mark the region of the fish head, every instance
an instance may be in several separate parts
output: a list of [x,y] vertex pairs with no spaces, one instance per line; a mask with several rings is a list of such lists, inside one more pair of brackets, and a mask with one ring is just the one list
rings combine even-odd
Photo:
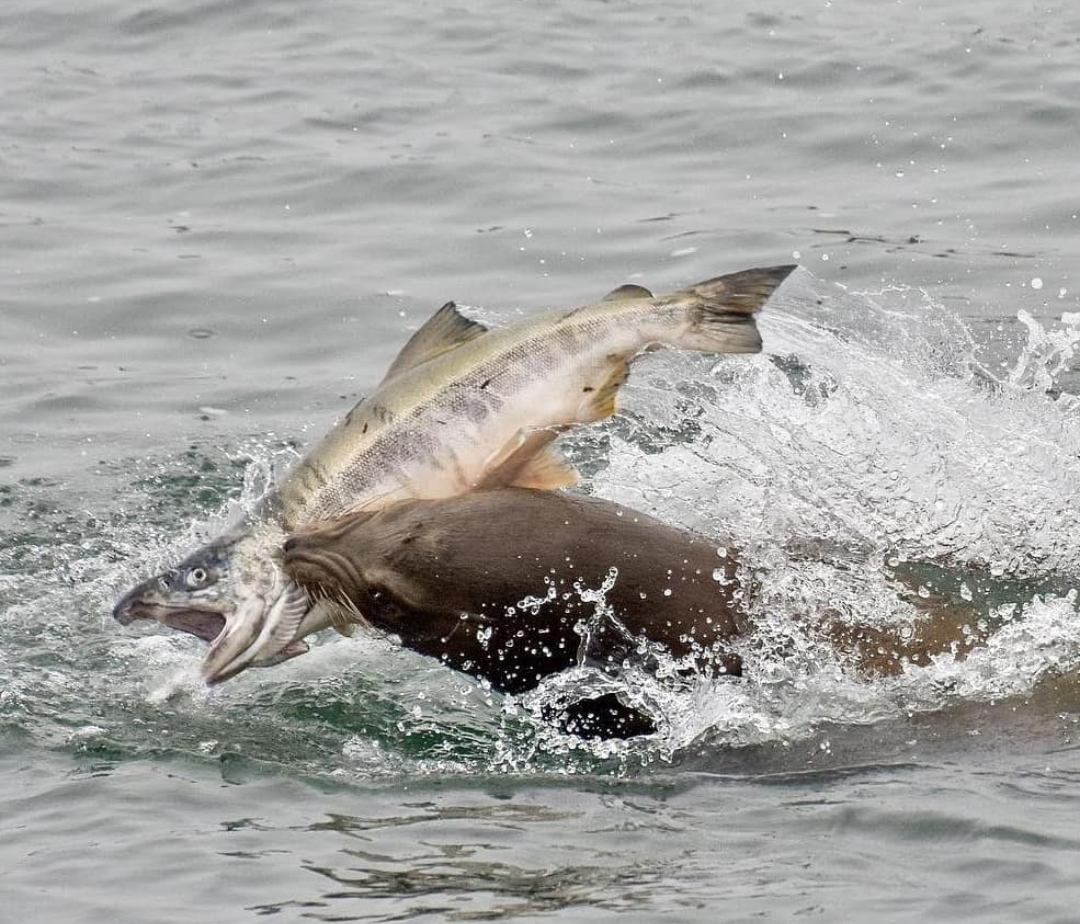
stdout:
[[139,584],[126,593],[116,604],[113,611],[114,618],[124,626],[138,620],[154,620],[170,628],[186,632],[210,643],[219,637],[236,605],[231,578],[231,543],[222,538],[201,548],[174,567]]
[[249,666],[268,666],[306,652],[307,646],[296,633],[311,606],[306,594],[282,572],[265,542],[248,533],[224,535],[196,551],[174,567],[136,586],[118,601],[112,614],[123,626],[139,619],[152,619],[168,627],[187,632],[211,644],[202,664],[203,679],[211,686],[233,677]]

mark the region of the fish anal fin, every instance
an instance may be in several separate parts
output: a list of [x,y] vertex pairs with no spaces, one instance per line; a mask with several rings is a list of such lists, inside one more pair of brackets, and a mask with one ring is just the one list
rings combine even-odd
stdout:
[[654,298],[653,293],[645,287],[634,284],[624,284],[614,289],[605,296],[601,301],[616,301],[641,298]]
[[520,469],[509,486],[542,490],[555,490],[576,484],[579,479],[578,473],[554,447],[549,447],[532,456]]
[[554,429],[529,430],[520,430],[491,461],[484,477],[475,486],[477,490],[488,490],[512,486],[542,490],[553,490],[575,484],[579,477],[576,471],[551,444],[558,434]]
[[619,389],[626,381],[629,375],[630,357],[622,354],[610,354],[600,368],[594,380],[583,386],[582,397],[577,420],[584,423],[599,421],[611,416],[616,411],[616,397]]
[[445,304],[414,333],[391,364],[384,378],[384,382],[403,372],[416,367],[463,344],[476,339],[488,331],[487,327],[462,315],[453,301]]

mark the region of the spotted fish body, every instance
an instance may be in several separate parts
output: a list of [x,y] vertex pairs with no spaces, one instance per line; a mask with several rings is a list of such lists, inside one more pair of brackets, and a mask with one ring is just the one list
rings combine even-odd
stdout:
[[409,342],[374,393],[355,407],[308,455],[282,483],[277,498],[281,522],[288,529],[362,509],[375,509],[405,498],[442,498],[493,485],[554,488],[574,481],[574,473],[547,445],[564,428],[601,419],[613,413],[615,393],[626,377],[630,360],[652,343],[713,352],[750,353],[759,351],[761,343],[753,315],[794,266],[743,271],[658,298],[639,286],[623,286],[598,303],[570,310],[555,310],[491,331],[462,317],[451,303],[443,307]]
[[708,352],[754,353],[762,347],[754,315],[795,266],[739,271],[658,298],[639,286],[622,286],[596,304],[570,310],[552,310],[493,331],[463,317],[449,302],[407,342],[373,395],[361,402],[318,443],[248,519],[163,574],[143,582],[119,600],[113,614],[121,623],[152,618],[175,627],[191,626],[212,643],[202,666],[207,683],[222,682],[250,666],[276,663],[307,650],[302,638],[324,623],[303,592],[280,568],[281,545],[288,531],[361,510],[376,510],[405,498],[436,499],[494,487],[556,488],[576,481],[576,474],[550,445],[561,429],[609,417],[633,356],[654,343]]

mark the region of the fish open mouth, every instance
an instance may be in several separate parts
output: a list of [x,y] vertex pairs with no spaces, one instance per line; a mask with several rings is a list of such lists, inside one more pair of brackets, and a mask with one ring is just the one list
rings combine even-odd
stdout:
[[139,585],[124,596],[114,607],[113,616],[123,626],[142,620],[154,621],[169,628],[184,632],[211,644],[227,626],[227,616],[219,610],[199,608],[161,599],[156,580]]
[[114,611],[114,618],[123,625],[128,625],[135,621],[144,620],[154,621],[169,628],[189,634],[211,644],[225,629],[227,622],[226,616],[217,611],[165,606],[161,604],[124,600]]
[[226,625],[226,618],[219,613],[193,610],[185,610],[171,612],[163,615],[159,621],[165,626],[194,636],[208,643],[212,643],[222,632]]
[[113,616],[122,626],[141,620],[154,621],[166,627],[195,637],[210,645],[203,661],[202,674],[208,684],[220,683],[249,667],[274,664],[306,652],[309,647],[296,635],[312,607],[306,593],[271,564],[267,569],[270,579],[263,586],[227,587],[211,600],[199,599],[202,595],[172,588],[164,575],[144,581],[122,597],[113,608]]

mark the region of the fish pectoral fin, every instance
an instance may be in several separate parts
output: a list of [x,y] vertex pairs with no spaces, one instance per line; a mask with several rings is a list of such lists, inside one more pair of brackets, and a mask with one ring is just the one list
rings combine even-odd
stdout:
[[282,650],[295,640],[296,632],[310,608],[310,603],[306,592],[299,586],[290,580],[270,609],[268,617],[271,627],[269,635],[277,650]]
[[576,420],[583,423],[595,422],[611,416],[616,411],[616,396],[620,387],[625,383],[629,375],[630,357],[622,354],[612,354],[607,357],[607,361],[600,369],[594,380],[584,386],[582,390],[582,399]]
[[624,284],[614,289],[605,295],[601,301],[617,301],[631,299],[646,298],[650,299],[654,297],[653,293],[645,287],[634,284]]
[[482,324],[465,318],[452,301],[446,303],[422,326],[412,336],[395,358],[384,377],[385,382],[400,374],[481,336],[489,329]]
[[489,490],[506,487],[534,488],[540,490],[553,490],[575,484],[579,478],[578,473],[551,444],[558,434],[556,429],[525,430],[521,429],[489,462],[486,473],[475,485],[477,490]]

